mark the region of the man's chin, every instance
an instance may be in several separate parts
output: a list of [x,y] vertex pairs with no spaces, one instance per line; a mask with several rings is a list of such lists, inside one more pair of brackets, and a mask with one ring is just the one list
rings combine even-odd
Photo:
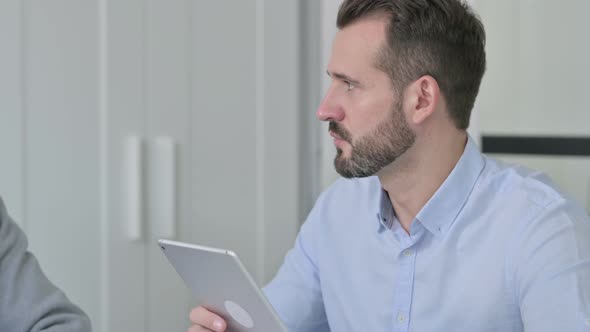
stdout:
[[341,176],[348,179],[355,178],[362,178],[369,177],[375,175],[375,173],[367,172],[366,170],[362,170],[354,167],[354,165],[351,165],[350,160],[346,159],[339,154],[334,160],[334,166],[337,173]]
[[336,172],[342,177],[348,179],[362,178],[366,178],[375,175],[373,174],[367,174],[355,173],[348,171],[350,170],[345,170],[336,168]]

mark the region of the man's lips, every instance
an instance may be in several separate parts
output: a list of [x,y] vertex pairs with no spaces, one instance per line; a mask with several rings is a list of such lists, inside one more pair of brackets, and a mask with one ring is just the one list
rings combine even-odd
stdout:
[[332,131],[329,131],[330,136],[334,139],[334,144],[339,147],[345,143],[346,141],[341,137],[339,135]]

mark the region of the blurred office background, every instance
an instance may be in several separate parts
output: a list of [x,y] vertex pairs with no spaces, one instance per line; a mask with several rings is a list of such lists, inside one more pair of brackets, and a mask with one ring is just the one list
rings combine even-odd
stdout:
[[[29,236],[30,245],[48,276],[91,316],[95,331],[184,331],[192,297],[156,247],[158,237],[235,249],[260,285],[272,278],[319,192],[337,178],[331,166],[334,151],[325,126],[314,120],[315,109],[328,83],[325,73],[339,0],[84,0],[0,0],[0,153],[0,192],[11,214]],[[581,204],[590,206],[590,160],[588,145],[590,114],[585,98],[590,88],[590,45],[584,36],[590,25],[584,16],[590,9],[590,1],[576,0],[558,2],[546,0],[472,0],[487,29],[488,68],[474,114],[471,134],[497,157],[546,171]],[[531,137],[548,138],[552,148],[530,147]],[[508,147],[497,142],[507,138]]]

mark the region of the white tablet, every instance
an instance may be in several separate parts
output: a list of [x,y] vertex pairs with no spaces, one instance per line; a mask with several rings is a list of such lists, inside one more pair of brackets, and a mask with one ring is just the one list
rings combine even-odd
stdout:
[[257,331],[268,332],[272,331],[283,332],[287,331],[263,294],[238,258],[236,254],[231,251],[166,240],[158,240],[159,246],[164,254],[196,298],[198,304],[219,315],[226,320],[229,332],[252,332]]

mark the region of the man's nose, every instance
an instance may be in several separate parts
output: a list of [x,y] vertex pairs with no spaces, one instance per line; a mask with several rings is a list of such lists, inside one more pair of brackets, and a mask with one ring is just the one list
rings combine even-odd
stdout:
[[321,121],[332,121],[339,122],[344,119],[344,111],[341,104],[334,98],[332,89],[329,90],[321,102],[316,113],[316,117]]

